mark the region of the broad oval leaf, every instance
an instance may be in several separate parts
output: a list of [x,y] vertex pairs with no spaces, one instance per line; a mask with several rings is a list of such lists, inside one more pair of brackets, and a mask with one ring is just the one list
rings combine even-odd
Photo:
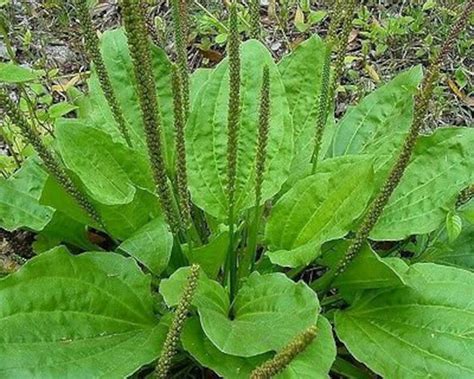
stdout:
[[315,35],[298,45],[292,53],[286,56],[279,62],[278,66],[286,92],[291,114],[292,114],[294,129],[295,152],[293,168],[309,162],[312,156],[317,114],[321,84],[321,76],[324,63],[324,58],[325,44],[321,38]]
[[[129,204],[109,205],[101,204],[91,200],[105,224],[108,233],[115,238],[121,240],[126,240],[144,225],[152,219],[156,217],[160,214],[159,202],[157,197],[148,191],[137,188],[133,199]],[[102,228],[98,225],[96,225],[76,202],[53,177],[49,176],[46,182],[41,196],[40,203],[53,207],[79,223],[93,226],[98,229]]]
[[474,155],[471,150],[474,145],[474,128],[440,128],[430,136],[420,137],[415,149],[413,158],[404,175],[401,184],[397,187],[370,237],[375,240],[401,240],[413,234],[423,234],[431,232],[443,223],[449,210],[453,208],[458,194],[462,189],[474,182]]
[[[320,309],[318,300],[315,293],[303,282],[294,283],[282,273],[276,273],[264,275],[254,272],[241,287],[233,305],[233,318],[229,319],[230,309],[229,299],[225,290],[216,282],[209,279],[202,272],[193,304],[197,307],[202,327],[206,335],[218,349],[224,353],[244,357],[250,357],[270,351],[278,351],[288,343],[298,334],[315,323]],[[173,306],[177,303],[189,270],[184,268],[177,271],[167,280],[163,280],[160,287],[160,292],[169,306]]]
[[388,83],[367,96],[356,106],[348,110],[346,114],[339,123],[333,140],[332,149],[333,156],[351,154],[372,153],[379,152],[375,156],[390,154],[400,149],[404,136],[410,127],[413,116],[413,97],[422,77],[422,70],[420,65],[400,74]]
[[[405,285],[405,281],[402,273],[400,273],[392,266],[388,260],[379,257],[377,253],[368,245],[365,245],[358,255],[354,259],[344,272],[337,277],[333,284],[335,288],[345,291],[355,291],[368,289],[393,287],[400,287]],[[344,244],[343,252],[345,253],[349,244]],[[400,264],[405,264],[400,259]]]
[[195,103],[198,98],[198,94],[200,90],[209,78],[213,70],[208,68],[199,68],[194,71],[190,77],[190,95],[191,107]]
[[425,378],[435,376],[441,378],[471,378],[474,374],[474,337],[472,325],[474,325],[474,274],[464,270],[426,263],[412,265],[406,275],[407,287],[392,289],[367,291],[347,310],[337,312],[335,318],[337,334],[354,357],[385,378]]
[[216,278],[220,269],[224,264],[227,256],[227,252],[229,241],[229,235],[228,231],[223,231],[215,236],[207,245],[197,247],[193,247],[193,249],[184,249],[184,252],[190,263],[200,264],[199,265],[209,278]]
[[[142,152],[146,152],[146,145],[144,135],[142,116],[136,91],[136,84],[132,62],[128,47],[126,36],[123,28],[107,31],[101,37],[101,52],[114,90],[127,124],[134,148]],[[173,105],[171,85],[171,64],[164,51],[153,45],[152,50],[152,64],[155,80],[155,84],[162,122],[166,161],[168,169],[172,171],[174,166],[174,126]],[[123,141],[98,81],[97,74],[94,69],[89,81],[88,110],[86,117],[96,128],[103,128],[117,140]]]
[[0,357],[0,377],[92,377],[96,378],[127,377],[143,365],[153,361],[159,355],[167,330],[154,316],[150,277],[143,274],[133,260],[113,253],[87,253],[72,257],[64,248],[58,248],[31,260],[17,272],[0,281]]
[[119,246],[119,249],[125,252],[136,259],[150,270],[153,274],[158,275],[165,270],[169,262],[173,245],[173,237],[163,217],[161,215],[142,227]]
[[406,285],[404,275],[408,269],[408,265],[400,258],[392,257],[381,258],[367,243],[363,246],[360,252],[346,269],[346,270],[335,278],[334,275],[334,269],[346,253],[351,241],[349,240],[337,240],[327,244],[322,248],[323,252],[321,257],[317,261],[318,264],[327,268],[327,270],[322,276],[311,283],[311,287],[316,291],[321,291],[329,286],[333,286],[339,289],[340,293],[347,302],[351,303],[360,290],[400,287]]
[[43,187],[47,179],[47,174],[33,159],[29,159],[23,164],[22,168],[7,179],[0,178],[0,226],[5,229],[11,231],[21,228],[27,228],[36,231],[40,231],[49,223],[55,211],[51,208],[40,204],[39,201]]
[[93,199],[105,205],[129,204],[133,199],[136,191],[136,187],[153,192],[154,186],[148,162],[144,156],[135,152],[124,145],[114,141],[108,134],[77,121],[64,119],[57,123],[55,130],[57,147],[67,168],[74,172],[82,182]]
[[372,194],[373,186],[373,175],[371,159],[357,157],[352,164],[346,164],[339,168],[334,165],[329,165],[334,169],[327,171],[323,168],[327,163],[321,168],[322,171],[298,181],[293,188],[278,201],[273,208],[265,232],[265,237],[269,244],[270,252],[267,253],[274,264],[291,267],[306,266],[319,255],[321,245],[325,242],[343,237],[350,229],[353,223],[363,212]]
[[[277,193],[288,175],[293,151],[292,123],[284,87],[278,70],[270,54],[264,46],[255,40],[250,40],[241,45],[241,114],[239,134],[236,193],[236,214],[254,205],[255,199],[254,189],[255,175],[255,163],[260,92],[261,88],[263,66],[268,65],[270,72],[271,113],[266,170],[262,191],[262,202]],[[226,59],[217,66],[199,92],[189,119],[186,132],[186,139],[188,151],[188,164],[189,186],[194,203],[213,216],[221,220],[226,219],[228,212],[228,198],[226,189],[227,173],[227,117],[229,90],[228,75],[228,60]]]
[[[272,354],[268,353],[253,357],[244,358],[226,354],[217,349],[206,336],[199,323],[198,319],[195,318],[188,321],[183,331],[182,338],[183,347],[202,365],[211,369],[219,375],[227,379],[248,379],[252,371],[268,359],[272,358]],[[330,323],[323,317],[319,315],[317,323],[318,332],[315,340],[309,345],[305,351],[296,356],[285,370],[273,378],[277,379],[327,379],[330,368],[336,356],[336,347],[332,333],[332,329]]]

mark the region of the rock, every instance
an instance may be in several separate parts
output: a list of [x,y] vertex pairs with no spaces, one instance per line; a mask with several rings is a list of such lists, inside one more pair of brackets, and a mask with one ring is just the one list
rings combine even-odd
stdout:
[[48,58],[48,63],[51,63],[60,67],[62,67],[72,62],[76,61],[76,55],[68,46],[64,45],[49,45],[45,47],[45,51]]

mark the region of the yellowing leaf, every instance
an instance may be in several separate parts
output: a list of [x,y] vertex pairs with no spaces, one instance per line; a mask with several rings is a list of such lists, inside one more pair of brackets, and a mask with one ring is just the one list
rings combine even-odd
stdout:
[[371,64],[366,64],[365,66],[365,70],[366,70],[368,74],[375,83],[379,83],[380,81],[380,77],[374,67],[375,66],[369,65]]

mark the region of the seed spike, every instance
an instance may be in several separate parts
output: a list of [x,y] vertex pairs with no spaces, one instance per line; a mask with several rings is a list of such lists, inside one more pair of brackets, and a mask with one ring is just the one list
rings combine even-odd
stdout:
[[318,106],[318,110],[316,124],[316,129],[314,139],[314,145],[312,157],[312,173],[314,173],[316,169],[322,142],[325,127],[327,120],[329,97],[330,77],[331,55],[331,45],[327,43],[324,53],[324,62],[322,70],[321,89]]
[[335,269],[333,277],[330,281],[329,285],[331,285],[334,278],[341,274],[360,251],[383,212],[393,192],[400,182],[403,176],[405,170],[408,165],[420,131],[423,125],[423,121],[427,113],[429,102],[432,96],[435,81],[439,73],[442,64],[445,60],[462,30],[464,30],[470,15],[474,9],[474,0],[469,0],[466,4],[464,10],[452,28],[439,53],[433,61],[424,78],[421,86],[415,98],[415,102],[414,119],[411,127],[405,139],[404,144],[396,162],[391,171],[382,188],[370,206],[354,239],[344,256],[338,263]]
[[261,196],[267,151],[270,115],[270,86],[269,67],[266,65],[263,69],[263,75],[260,100],[259,120],[256,161],[256,177],[255,184],[256,206],[259,207],[261,200]]
[[188,189],[186,161],[186,155],[185,138],[184,134],[185,130],[184,113],[182,101],[182,89],[178,67],[174,64],[172,67],[172,82],[174,106],[175,143],[176,155],[176,179],[179,202],[179,206],[183,223],[183,227],[188,227],[191,221],[191,208]]
[[235,295],[237,287],[237,255],[233,248],[234,220],[237,163],[238,141],[240,118],[240,57],[239,55],[240,41],[238,29],[238,20],[236,2],[231,3],[230,12],[230,18],[228,48],[229,62],[229,93],[228,120],[227,161],[227,190],[229,211],[228,215],[229,233],[229,242],[227,268],[229,272],[230,286],[230,297],[232,302]]
[[48,171],[58,182],[64,189],[87,214],[90,218],[105,230],[104,224],[96,209],[83,192],[77,187],[69,176],[59,160],[45,145],[38,134],[28,125],[28,122],[7,94],[0,90],[0,105],[11,120],[20,130],[21,134],[32,146],[44,164]]
[[253,371],[250,377],[252,379],[269,379],[280,373],[301,353],[308,347],[315,338],[318,330],[316,326],[312,326],[292,341],[280,352],[275,355],[275,357],[267,361]]
[[126,31],[136,79],[138,96],[142,113],[144,128],[149,156],[156,186],[159,197],[166,219],[172,230],[175,234],[179,232],[180,228],[179,218],[176,213],[173,203],[172,194],[168,185],[162,140],[162,126],[153,73],[152,68],[150,46],[147,35],[143,12],[140,6],[140,2],[136,0],[122,0],[122,7],[123,19]]
[[328,106],[332,106],[336,92],[338,86],[344,69],[344,62],[347,50],[348,42],[355,10],[356,2],[355,0],[347,0],[343,9],[344,13],[342,20],[341,19],[342,29],[340,35],[337,42],[336,56],[334,64],[334,72],[329,93],[329,102]]
[[90,59],[94,63],[94,67],[98,77],[101,88],[111,110],[119,131],[129,147],[133,146],[132,145],[127,126],[123,113],[115,94],[104,62],[99,47],[99,40],[94,29],[86,0],[76,0],[77,13],[84,35],[86,49]]
[[174,31],[174,37],[176,46],[178,67],[182,91],[182,101],[184,112],[184,121],[186,122],[189,112],[190,103],[189,94],[189,72],[187,62],[187,50],[186,46],[187,36],[187,7],[186,0],[172,0],[172,11]]
[[330,42],[331,43],[333,43],[337,36],[336,35],[337,28],[340,26],[342,21],[344,12],[343,11],[343,0],[335,0],[332,8],[330,13],[331,15],[331,20],[329,24],[326,40]]
[[250,33],[250,38],[255,39],[259,40],[261,36],[260,13],[260,0],[249,0],[249,4],[250,24],[251,28]]
[[[317,165],[328,114],[329,107],[331,106],[333,101],[332,99],[333,95],[331,89],[331,57],[333,48],[336,40],[336,31],[340,24],[344,22],[344,11],[347,6],[343,4],[343,0],[336,0],[331,11],[331,20],[328,29],[327,37],[325,42],[324,59],[321,75],[321,87],[318,99],[318,104],[314,142],[313,152],[311,157],[312,167],[312,173],[315,172]],[[350,0],[348,1],[352,2],[355,0]]]
[[156,369],[157,378],[166,379],[170,368],[172,360],[176,353],[180,336],[190,309],[192,301],[197,289],[198,284],[200,265],[193,264],[190,269],[183,293],[176,308],[172,322],[166,337],[158,363]]

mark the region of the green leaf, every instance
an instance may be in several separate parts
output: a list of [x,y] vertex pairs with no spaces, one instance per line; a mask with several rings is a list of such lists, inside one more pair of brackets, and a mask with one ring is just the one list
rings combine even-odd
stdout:
[[0,82],[7,83],[22,83],[32,81],[40,78],[43,73],[43,71],[34,70],[20,66],[14,63],[10,62],[6,63],[0,61]]
[[57,147],[66,166],[78,176],[93,199],[103,204],[108,205],[126,204],[132,201],[136,191],[136,187],[153,192],[154,188],[152,177],[148,162],[145,156],[138,154],[121,143],[113,142],[111,137],[104,132],[86,125],[79,121],[68,119],[62,119],[57,121],[56,130]]
[[192,318],[186,324],[183,331],[181,339],[184,349],[190,353],[201,365],[210,369],[221,377],[228,379],[248,379],[251,373],[255,368],[266,360],[271,358],[271,354],[267,353],[253,357],[247,357],[247,358],[226,354],[221,351],[208,339],[199,322],[199,318]]
[[[102,35],[101,44],[101,52],[112,83],[112,85],[126,120],[134,148],[144,153],[146,149],[141,111],[135,88],[136,84],[133,67],[124,30],[122,28],[108,31]],[[155,76],[155,82],[163,127],[164,135],[163,141],[167,166],[172,172],[174,168],[174,131],[173,102],[171,86],[171,64],[164,51],[153,45],[152,50],[152,66]],[[89,85],[88,106],[90,110],[86,117],[95,127],[104,129],[118,141],[123,141],[109,107],[98,82],[97,73],[93,70]]]
[[[358,256],[355,258],[343,273],[337,277],[333,284],[337,288],[341,290],[354,292],[360,290],[379,288],[390,288],[404,286],[405,282],[402,276],[392,265],[382,258],[366,244]],[[345,244],[343,251],[346,252],[348,244]]]
[[191,103],[193,106],[198,98],[201,89],[207,81],[211,75],[213,71],[212,69],[204,68],[199,68],[193,72],[190,78],[190,95]]
[[425,11],[432,9],[436,6],[436,0],[426,0],[424,4],[423,5],[422,10]]
[[451,266],[467,269],[474,272],[474,225],[467,225],[460,234],[454,241],[450,242],[446,236],[443,236],[441,241],[439,241],[425,251],[421,256],[416,258],[417,261],[424,262],[431,262]]
[[86,225],[92,225],[98,228],[98,225],[94,225],[94,223],[85,212],[59,184],[51,175],[48,175],[41,194],[40,204],[51,207],[63,213],[79,223]]
[[267,253],[273,263],[283,266],[292,267],[306,266],[319,255],[321,245],[325,242],[344,237],[351,228],[353,223],[363,212],[372,194],[372,182],[373,178],[372,165],[370,160],[358,158],[355,163],[342,166],[339,170],[333,169],[326,172],[323,165],[322,171],[301,180],[274,205],[266,228],[265,237],[271,250]]
[[462,230],[462,220],[460,216],[454,212],[449,212],[446,217],[446,228],[448,236],[449,241],[452,242],[457,239],[460,234]]
[[403,277],[409,267],[404,261],[399,258],[394,257],[380,258],[378,254],[367,244],[364,245],[359,255],[357,255],[343,273],[336,277],[333,283],[328,282],[334,280],[334,269],[346,253],[349,246],[352,240],[337,240],[323,245],[321,257],[316,260],[318,264],[327,268],[327,270],[322,276],[311,283],[311,287],[316,291],[320,291],[326,288],[330,284],[339,289],[339,292],[348,303],[352,303],[360,290],[394,287],[398,287],[406,285],[405,281]]
[[[259,356],[245,358],[229,355],[222,352],[213,345],[206,336],[197,319],[193,318],[188,321],[183,331],[182,338],[183,347],[203,366],[209,368],[222,377],[230,379],[247,379],[255,368],[267,360],[271,358],[271,354],[267,353]],[[318,333],[315,340],[308,346],[306,350],[297,356],[283,372],[275,376],[275,379],[297,379],[301,378],[316,379],[326,379],[331,366],[336,356],[336,348],[332,333],[331,326],[325,318],[321,316],[317,320]]]
[[[279,189],[288,176],[293,147],[292,134],[292,124],[285,92],[278,70],[268,50],[256,40],[250,40],[241,45],[242,76],[241,97],[241,118],[239,134],[237,176],[236,191],[236,214],[254,205],[255,162],[257,135],[259,100],[262,81],[262,72],[265,65],[269,65],[270,75],[271,111],[267,161],[262,190],[262,202],[274,195]],[[201,90],[204,96],[198,96],[190,116],[186,132],[186,139],[189,156],[188,161],[189,186],[194,203],[216,218],[223,220],[227,218],[228,210],[228,198],[226,189],[227,173],[227,117],[229,85],[228,80],[228,60],[226,59],[217,66]]]
[[321,10],[317,11],[310,11],[310,13],[308,19],[308,23],[310,23],[312,25],[318,24],[322,22],[326,17],[327,15],[327,11]]
[[[160,214],[160,210],[158,200],[156,196],[147,191],[137,189],[134,198],[129,204],[111,205],[105,205],[92,201],[105,224],[108,232],[114,237],[120,240],[125,240],[151,220]],[[55,208],[81,224],[90,225],[100,229],[87,215],[64,189],[59,185],[55,179],[49,176],[44,187],[43,192],[41,196],[40,203]]]
[[[320,309],[318,300],[315,293],[303,282],[294,283],[282,273],[276,273],[264,275],[254,272],[241,287],[233,305],[233,319],[229,318],[230,308],[229,299],[227,293],[218,283],[207,278],[204,273],[201,274],[197,291],[193,301],[198,310],[202,327],[208,337],[217,348],[223,353],[245,357],[250,357],[270,351],[278,351],[288,343],[298,334],[315,323]],[[162,281],[160,291],[169,307],[176,305],[187,277],[188,268],[182,268],[174,273],[170,278]]]
[[159,201],[157,197],[147,191],[137,189],[134,199],[131,203],[123,205],[112,205],[112,206],[97,204],[98,211],[105,223],[108,232],[118,239],[125,240],[129,238],[143,226],[161,213],[159,206]]
[[405,278],[409,286],[395,289],[367,291],[347,310],[337,312],[335,318],[337,334],[354,357],[365,364],[372,370],[383,377],[414,378],[441,377],[471,378],[474,374],[474,335],[471,328],[474,323],[474,304],[472,300],[474,293],[474,275],[467,271],[431,264],[416,264],[411,266]]
[[46,206],[40,205],[39,200],[42,189],[46,181],[47,175],[43,169],[33,160],[29,159],[23,164],[22,168],[7,179],[0,178],[0,224],[2,228],[11,231],[21,228],[27,228],[36,231],[42,230],[49,222],[53,216],[54,210]]
[[37,254],[44,252],[53,248],[61,243],[66,243],[80,248],[86,251],[96,250],[98,248],[92,244],[87,237],[87,229],[85,225],[74,220],[62,213],[63,212],[56,211],[51,220],[40,233],[36,236],[36,240],[33,247]]
[[459,211],[464,219],[471,224],[474,224],[474,198],[472,198],[468,203],[462,206],[459,210]]
[[372,232],[370,237],[375,240],[401,240],[413,234],[423,234],[431,232],[443,223],[449,210],[454,208],[458,193],[465,187],[474,182],[474,156],[471,152],[474,144],[474,128],[440,128],[430,136],[420,137],[415,149],[413,158],[405,173],[401,183],[396,189],[384,211],[382,216]]
[[153,315],[153,300],[150,289],[150,277],[143,274],[133,260],[113,253],[87,253],[72,257],[64,248],[59,248],[31,260],[17,272],[0,281],[0,328],[2,332],[0,338],[0,376],[24,378],[31,377],[127,377],[142,366],[156,359],[160,352],[167,330]]
[[278,65],[287,96],[291,114],[293,118],[295,147],[295,154],[293,167],[309,162],[312,155],[312,146],[314,142],[315,129],[321,82],[321,76],[324,58],[325,43],[317,36],[313,36],[302,43],[290,54],[282,59]]
[[274,377],[277,379],[298,379],[302,378],[315,379],[324,379],[328,378],[330,369],[336,357],[336,345],[333,337],[331,324],[323,316],[319,316],[317,323],[318,332],[314,341],[308,346],[306,350],[298,355],[283,372]]
[[63,102],[52,105],[48,110],[48,114],[50,118],[55,119],[56,119],[65,115],[73,111],[78,108],[77,106],[64,102]]
[[411,126],[413,115],[414,94],[422,78],[422,70],[420,65],[400,74],[387,84],[379,88],[365,98],[356,106],[350,109],[338,124],[333,141],[332,150],[333,156],[352,154],[372,154],[379,159],[375,167],[378,172],[383,166],[386,171],[401,147],[406,133]]
[[153,274],[158,275],[166,269],[170,258],[173,245],[173,236],[169,230],[168,226],[162,216],[154,219],[142,227],[135,233],[120,245],[119,249],[125,252],[136,259],[150,270]]
[[229,241],[229,236],[227,231],[224,231],[216,236],[206,245],[198,247],[194,247],[190,252],[189,249],[185,249],[184,252],[190,263],[195,263],[199,265],[209,278],[216,278],[227,257],[227,249]]

